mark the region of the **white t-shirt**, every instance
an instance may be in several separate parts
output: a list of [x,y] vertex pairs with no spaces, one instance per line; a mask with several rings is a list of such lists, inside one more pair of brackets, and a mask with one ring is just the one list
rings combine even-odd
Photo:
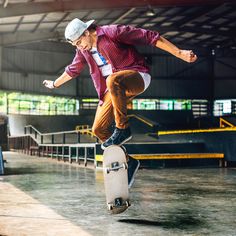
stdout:
[[142,72],[139,72],[142,77],[144,81],[144,91],[148,88],[151,82],[151,78],[150,74]]
[[[92,55],[93,58],[97,64],[103,76],[106,77],[113,73],[111,64],[108,64],[105,58],[99,53],[95,47],[93,47],[90,51]],[[151,77],[150,74],[142,72],[139,72],[142,77],[144,81],[144,92],[149,86],[151,81]]]
[[110,75],[111,73],[112,75],[112,68],[111,64],[108,64],[105,58],[99,53],[95,47],[93,47],[90,51],[92,55],[93,58],[97,64],[103,76],[106,77]]

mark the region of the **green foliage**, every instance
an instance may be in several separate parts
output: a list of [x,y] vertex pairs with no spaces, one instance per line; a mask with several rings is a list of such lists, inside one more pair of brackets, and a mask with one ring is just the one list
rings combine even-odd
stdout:
[[15,114],[35,114],[46,115],[67,114],[77,114],[78,100],[64,97],[48,96],[29,94],[15,92],[11,92],[7,94],[4,92],[0,91],[0,112],[6,112],[7,108],[6,107],[6,101],[8,101],[8,113]]
[[153,99],[134,99],[132,102],[132,109],[139,110],[191,110],[191,100],[171,100]]

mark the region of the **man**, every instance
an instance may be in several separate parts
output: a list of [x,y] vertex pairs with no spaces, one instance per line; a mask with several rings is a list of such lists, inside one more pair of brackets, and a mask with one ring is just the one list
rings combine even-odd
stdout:
[[[151,31],[124,25],[115,25],[97,26],[93,24],[95,20],[91,20],[86,23],[76,18],[67,25],[65,32],[65,37],[67,41],[76,47],[76,54],[71,64],[66,67],[65,72],[54,81],[46,80],[42,83],[47,87],[51,89],[59,87],[66,82],[79,75],[86,63],[89,65],[91,77],[98,94],[99,101],[92,130],[95,135],[102,141],[102,150],[111,145],[121,145],[132,138],[127,116],[127,101],[145,91],[150,84],[151,78],[149,74],[149,70],[142,55],[138,53],[134,46],[139,45],[148,45],[160,48],[187,62],[192,62],[196,61],[197,57],[191,50],[181,50],[167,40],[160,36],[158,32]],[[132,184],[134,175],[139,167],[139,162],[133,159],[129,158],[128,167],[129,188]],[[112,135],[109,128],[115,119],[116,126]]]

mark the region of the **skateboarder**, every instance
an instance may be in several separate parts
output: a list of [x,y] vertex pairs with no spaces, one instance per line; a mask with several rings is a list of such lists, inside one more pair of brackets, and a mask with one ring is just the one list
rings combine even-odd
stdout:
[[[134,27],[127,25],[112,25],[98,26],[94,24],[94,20],[84,22],[75,17],[67,26],[65,30],[65,37],[67,41],[76,47],[76,54],[71,64],[67,66],[63,74],[54,81],[46,80],[42,83],[49,89],[57,88],[68,81],[78,76],[86,64],[88,64],[93,82],[99,97],[99,101],[92,130],[95,135],[101,140],[103,149],[111,145],[121,145],[131,139],[132,137],[128,122],[126,105],[127,101],[144,92],[148,87],[151,81],[151,77],[149,73],[149,69],[145,62],[144,57],[138,53],[134,46],[139,45],[148,45],[159,48],[189,63],[196,61],[197,57],[191,50],[184,50],[180,49],[161,36],[157,32]],[[139,162],[130,158],[128,164],[129,186],[133,181],[133,177],[139,166]],[[109,128],[115,119],[116,127],[112,135]]]

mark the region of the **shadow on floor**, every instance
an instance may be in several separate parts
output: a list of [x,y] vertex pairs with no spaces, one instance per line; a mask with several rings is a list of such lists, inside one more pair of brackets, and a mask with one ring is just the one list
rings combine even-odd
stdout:
[[144,226],[155,226],[162,227],[168,229],[180,229],[182,230],[192,228],[190,229],[196,228],[200,228],[206,225],[205,221],[202,220],[192,216],[190,213],[190,215],[188,214],[180,215],[178,214],[174,216],[169,215],[169,219],[167,215],[166,217],[167,219],[163,218],[157,221],[148,220],[144,219],[120,219],[119,222],[123,223],[139,225]]

